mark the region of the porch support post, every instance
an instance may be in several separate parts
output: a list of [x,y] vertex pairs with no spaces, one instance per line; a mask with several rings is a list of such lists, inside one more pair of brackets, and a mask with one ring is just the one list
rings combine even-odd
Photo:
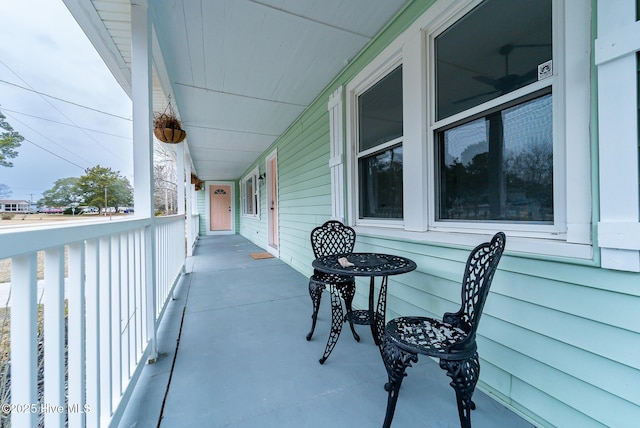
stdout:
[[185,214],[185,188],[186,184],[185,179],[185,143],[181,141],[178,145],[176,152],[176,163],[177,185],[177,214]]
[[153,145],[151,125],[152,121],[152,27],[150,14],[145,0],[134,0],[131,5],[132,57],[132,88],[134,153],[134,203],[136,215],[151,219],[150,226],[145,232],[146,238],[144,263],[145,277],[146,312],[147,338],[149,342],[149,361],[154,361],[157,357],[157,346],[155,320],[156,249],[154,212],[153,163]]
[[191,257],[193,254],[193,246],[196,234],[194,229],[193,220],[193,215],[194,211],[193,207],[194,191],[194,186],[191,182],[191,160],[186,147],[185,148],[185,160],[184,164],[185,184],[185,199],[186,215],[187,235],[188,239],[187,246],[187,257]]

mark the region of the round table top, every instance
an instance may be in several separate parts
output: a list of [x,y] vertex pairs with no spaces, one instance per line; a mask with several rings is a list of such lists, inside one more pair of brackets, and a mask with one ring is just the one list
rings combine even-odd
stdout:
[[[332,255],[320,257],[313,261],[312,266],[316,269],[323,272],[349,276],[379,276],[394,275],[409,272],[417,268],[416,263],[407,258],[393,255],[373,253],[351,253],[347,254]],[[343,266],[338,260],[346,257],[347,266]],[[352,264],[352,266],[347,265]]]

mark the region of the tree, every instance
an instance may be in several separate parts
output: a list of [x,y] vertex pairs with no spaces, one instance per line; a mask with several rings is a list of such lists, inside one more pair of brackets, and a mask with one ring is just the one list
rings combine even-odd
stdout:
[[109,192],[108,201],[108,206],[114,206],[117,212],[119,212],[121,206],[133,206],[133,191],[132,187],[130,183],[126,177],[120,177],[116,179],[116,180],[110,188]]
[[171,151],[166,150],[162,144],[154,144],[154,164],[153,168],[154,180],[154,210],[157,212],[163,212],[167,215],[177,213],[177,174],[175,161]]
[[38,201],[38,205],[41,206],[62,207],[71,206],[75,203],[81,203],[83,198],[78,189],[77,186],[79,178],[75,177],[68,177],[70,178],[57,179],[52,188],[43,192],[43,197]]
[[9,186],[5,184],[1,184],[0,182],[0,197],[1,199],[5,199],[9,198],[12,194],[13,193]]
[[18,132],[14,131],[10,124],[5,120],[6,116],[0,111],[0,129],[5,131],[0,133],[0,166],[8,167],[12,167],[13,163],[8,160],[17,157],[18,153],[16,149],[21,146],[21,142],[25,139]]
[[85,175],[79,178],[77,184],[78,193],[82,196],[83,203],[91,206],[104,207],[106,209],[111,206],[116,208],[116,212],[122,206],[130,206],[133,201],[133,194],[132,188],[127,178],[120,175],[119,171],[114,171],[109,168],[97,166],[85,170]]

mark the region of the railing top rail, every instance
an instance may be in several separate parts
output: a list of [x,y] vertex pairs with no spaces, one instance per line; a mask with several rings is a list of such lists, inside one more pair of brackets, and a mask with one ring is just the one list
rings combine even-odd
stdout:
[[156,223],[157,223],[161,224],[173,222],[179,220],[184,220],[186,215],[182,214],[174,214],[176,215],[160,216],[154,217],[155,224]]
[[131,219],[116,219],[99,223],[94,221],[81,221],[62,224],[58,223],[33,227],[27,227],[0,229],[0,259],[9,258],[53,247],[65,245],[136,229],[152,225],[153,219],[148,218],[135,218]]

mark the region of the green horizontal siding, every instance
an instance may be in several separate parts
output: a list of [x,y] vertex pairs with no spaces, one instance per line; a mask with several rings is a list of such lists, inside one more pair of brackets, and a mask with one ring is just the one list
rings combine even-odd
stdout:
[[[199,219],[199,233],[202,237],[207,234],[208,228],[207,222],[208,220],[206,215],[204,214],[208,212],[208,207],[206,207],[205,190],[201,190],[196,192],[197,202],[197,209],[200,214]],[[204,185],[203,188],[207,188]]]

